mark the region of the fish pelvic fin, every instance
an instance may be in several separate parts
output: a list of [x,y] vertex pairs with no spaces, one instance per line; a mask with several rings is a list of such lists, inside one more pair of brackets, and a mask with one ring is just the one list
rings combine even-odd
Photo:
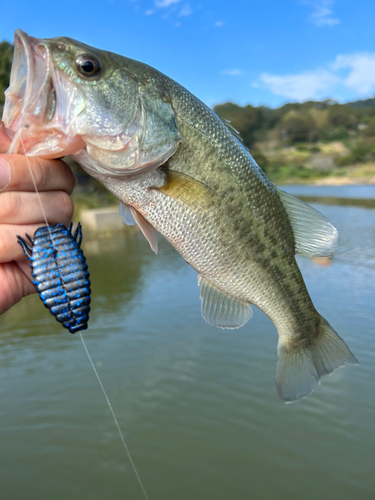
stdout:
[[130,206],[128,206],[120,202],[119,207],[119,214],[123,220],[125,224],[129,226],[133,226],[137,224],[133,216]]
[[346,365],[353,364],[358,364],[358,361],[348,348],[345,343],[338,335],[324,318],[320,315],[320,335],[309,345],[305,347],[297,347],[289,348],[283,343],[279,341],[277,353],[278,357],[277,361],[276,382],[276,386],[281,400],[286,403],[292,403],[308,396],[314,388],[315,383],[320,381],[321,377],[325,375],[329,375],[335,370]]
[[134,208],[131,206],[124,205],[123,203],[120,203],[119,208],[119,213],[122,218],[127,225],[133,225],[137,224],[139,228],[147,240],[151,248],[157,255],[158,251],[158,241],[157,232],[153,226]]

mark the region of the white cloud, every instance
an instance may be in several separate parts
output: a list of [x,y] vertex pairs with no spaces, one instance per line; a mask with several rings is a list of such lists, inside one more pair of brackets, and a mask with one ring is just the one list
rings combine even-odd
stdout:
[[348,75],[344,80],[344,84],[351,89],[361,94],[368,94],[375,91],[375,54],[367,53],[357,53],[359,54],[345,55],[339,55],[332,65],[333,70],[348,69],[350,70]]
[[185,17],[190,16],[193,12],[193,11],[189,3],[188,3],[184,5],[184,6],[179,13],[179,17]]
[[174,23],[176,27],[180,27],[181,22],[176,20],[176,16],[179,18],[191,16],[190,15],[194,12],[189,2],[185,2],[183,6],[176,4],[180,4],[181,0],[154,0],[154,9],[150,9],[145,12],[145,15],[149,15],[159,11],[163,14],[161,19],[171,19],[171,17],[175,19]]
[[333,95],[333,93],[344,89],[353,93],[358,97],[368,96],[375,93],[375,53],[357,53],[357,54],[338,55],[335,60],[324,68],[319,68],[315,70],[303,72],[298,74],[280,75],[273,75],[266,73],[261,74],[258,80],[253,83],[253,87],[259,87],[267,88],[274,94],[301,101],[326,98]]
[[313,12],[310,16],[310,21],[318,27],[331,26],[335,25],[340,24],[340,20],[336,17],[334,17],[332,8],[334,4],[334,0],[306,0],[302,2],[308,5],[313,8]]
[[238,69],[234,69],[230,70],[224,70],[220,73],[224,75],[237,76],[242,74],[242,71]]
[[[261,75],[259,80],[264,86],[268,87],[271,92],[276,95],[280,95],[300,101],[326,96],[328,91],[337,83],[337,77],[328,71],[321,69],[315,71],[292,75],[278,76],[265,73]],[[255,86],[260,86],[259,83]]]
[[156,7],[161,8],[167,7],[173,4],[178,3],[181,1],[179,0],[155,0],[155,2],[154,2]]

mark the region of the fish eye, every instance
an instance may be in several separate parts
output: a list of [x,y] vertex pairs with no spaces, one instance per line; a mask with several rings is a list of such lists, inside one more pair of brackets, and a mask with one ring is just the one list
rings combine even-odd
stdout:
[[101,68],[99,61],[93,56],[88,54],[84,54],[79,56],[76,60],[76,66],[79,73],[83,76],[87,77],[91,77],[95,76],[100,72]]

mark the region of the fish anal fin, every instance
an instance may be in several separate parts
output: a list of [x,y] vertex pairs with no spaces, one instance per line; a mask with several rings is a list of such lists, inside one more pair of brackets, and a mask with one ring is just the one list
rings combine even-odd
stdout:
[[252,311],[251,304],[237,299],[220,290],[210,283],[202,276],[198,274],[198,284],[200,288],[201,309],[202,315],[206,322],[214,326],[224,329],[237,329],[244,325],[252,316]]
[[338,236],[338,231],[325,216],[307,204],[295,197],[277,188],[277,192],[286,211],[293,230],[295,242],[295,252],[311,257],[328,257],[333,253],[337,244]]

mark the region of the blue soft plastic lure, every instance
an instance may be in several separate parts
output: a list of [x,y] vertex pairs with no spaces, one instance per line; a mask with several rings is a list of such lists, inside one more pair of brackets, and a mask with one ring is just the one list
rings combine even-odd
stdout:
[[91,293],[89,275],[87,264],[81,248],[82,234],[81,224],[79,223],[73,236],[71,223],[68,230],[62,223],[40,227],[35,233],[33,239],[27,234],[28,242],[18,235],[18,241],[22,247],[25,254],[30,260],[33,280],[41,299],[52,315],[66,328],[72,333],[81,330],[87,329],[90,309],[90,297]]

